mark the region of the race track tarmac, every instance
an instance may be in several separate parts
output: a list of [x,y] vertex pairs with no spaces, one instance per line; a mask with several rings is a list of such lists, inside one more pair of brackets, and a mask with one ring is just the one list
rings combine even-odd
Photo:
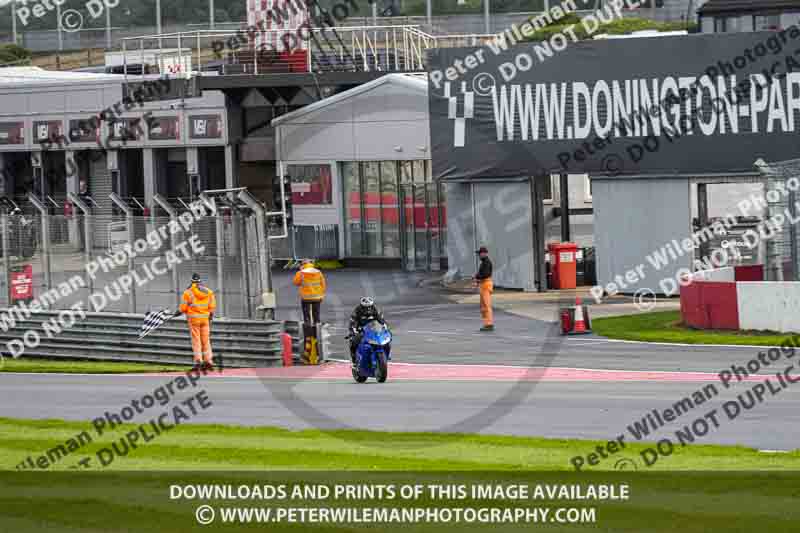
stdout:
[[[209,375],[198,382],[214,404],[191,422],[294,428],[340,428],[405,431],[437,431],[572,438],[613,439],[653,410],[676,409],[676,405],[700,390],[713,391],[705,394],[705,400],[681,411],[679,416],[642,440],[649,441],[668,436],[715,409],[719,424],[696,442],[743,445],[769,449],[794,449],[800,435],[800,384],[780,389],[773,395],[767,391],[762,401],[730,421],[722,405],[762,383],[761,379],[737,382],[727,390],[714,375],[667,373],[596,373],[568,369],[526,370],[528,379],[495,379],[504,369],[475,366],[468,380],[463,375],[437,380],[435,366],[392,366],[388,383],[379,384],[371,380],[360,386],[347,377],[347,367],[310,376],[299,367],[293,375]],[[0,405],[0,417],[86,419],[104,416],[106,409],[115,412],[175,378],[168,375],[112,376],[18,375],[0,375],[0,385],[4,400]],[[160,411],[157,406],[137,416],[136,420],[145,421]],[[407,376],[392,380],[393,373]]]
[[[611,440],[652,411],[676,410],[679,414],[643,439],[650,442],[671,434],[714,410],[719,423],[696,441],[700,443],[738,444],[762,449],[793,450],[800,441],[800,384],[778,384],[777,392],[770,392],[762,381],[768,377],[777,384],[776,372],[784,372],[796,359],[783,358],[760,370],[759,377],[724,387],[717,374],[756,358],[762,349],[750,347],[676,346],[611,341],[594,336],[560,337],[554,324],[496,311],[497,332],[479,333],[480,320],[475,306],[448,303],[430,289],[417,289],[398,291],[402,295],[383,307],[394,334],[389,382],[380,385],[371,380],[362,386],[353,382],[346,365],[337,364],[321,369],[274,369],[257,373],[236,370],[200,380],[214,406],[191,422],[298,428],[342,428],[407,431],[435,431]],[[131,376],[0,374],[0,417],[89,420],[120,409],[172,379],[167,375]],[[340,305],[324,304],[322,318],[334,328],[332,360],[346,359],[344,337],[351,302],[364,291],[356,287],[338,300]],[[759,386],[761,401],[730,421],[722,405],[749,392]],[[715,390],[704,402],[684,402],[710,386]],[[164,408],[156,406],[135,418],[144,422]]]

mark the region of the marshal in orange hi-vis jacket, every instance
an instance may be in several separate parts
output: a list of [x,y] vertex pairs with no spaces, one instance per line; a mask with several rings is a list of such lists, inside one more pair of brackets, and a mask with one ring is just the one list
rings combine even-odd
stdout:
[[298,291],[300,296],[304,322],[311,324],[319,322],[320,305],[325,296],[327,286],[325,278],[321,271],[315,267],[311,261],[309,260],[303,262],[302,268],[294,275],[293,284],[298,287]]
[[210,342],[210,322],[216,307],[216,299],[213,291],[200,283],[200,278],[198,274],[193,274],[191,286],[184,291],[180,308],[180,312],[186,315],[190,331],[192,344],[194,361],[197,366],[201,365],[208,369],[213,368],[213,355]]

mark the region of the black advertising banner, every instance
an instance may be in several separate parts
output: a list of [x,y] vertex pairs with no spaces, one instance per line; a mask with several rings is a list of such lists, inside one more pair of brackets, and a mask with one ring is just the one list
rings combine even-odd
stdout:
[[800,515],[795,500],[800,474],[790,470],[738,471],[649,471],[642,465],[636,470],[630,462],[626,470],[617,472],[511,471],[274,471],[238,471],[212,472],[135,470],[83,471],[21,470],[0,472],[0,496],[4,502],[2,522],[8,524],[4,531],[19,533],[41,533],[43,520],[60,524],[52,530],[76,532],[123,531],[134,533],[251,532],[287,533],[371,531],[385,533],[501,533],[562,532],[711,533],[796,532]]
[[477,48],[441,48],[428,50],[431,143],[434,175],[440,179],[529,176],[558,172],[604,174],[681,174],[753,172],[756,159],[771,161],[796,158],[800,149],[800,30],[793,26],[779,32],[665,36],[572,42],[568,39],[515,45],[511,31]]
[[24,144],[24,122],[0,122],[0,145],[11,145]]
[[175,116],[166,116],[162,117],[154,117],[150,120],[149,139],[154,140],[167,141],[180,139],[180,124],[179,117]]
[[34,137],[34,142],[46,142],[48,141],[55,142],[63,136],[63,124],[61,120],[53,120],[49,121],[33,121]]
[[109,124],[110,132],[110,139],[117,141],[137,141],[142,139],[143,135],[142,129],[144,125],[144,121],[139,118],[122,118],[114,121]]
[[[69,138],[71,142],[86,143],[91,143],[99,141],[99,121],[87,119],[69,120]],[[92,127],[93,123],[96,127]]]
[[190,133],[190,137],[194,139],[218,139],[222,138],[222,115],[201,115],[199,116],[191,116],[189,119]]

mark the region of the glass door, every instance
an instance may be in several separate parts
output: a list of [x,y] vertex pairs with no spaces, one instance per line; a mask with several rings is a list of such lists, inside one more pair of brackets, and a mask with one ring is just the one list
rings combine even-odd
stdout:
[[[430,252],[431,256],[430,258],[431,270],[437,271],[441,269],[441,259],[443,251],[443,225],[442,210],[443,208],[440,193],[440,186],[431,180],[426,184],[429,210],[429,219],[430,239],[431,247]],[[430,163],[427,163],[427,168],[430,169]]]
[[407,270],[438,270],[439,264],[440,237],[439,232],[440,220],[438,210],[438,191],[430,176],[429,161],[404,161],[400,163],[401,240],[402,260],[403,268]]
[[416,257],[416,236],[414,224],[414,200],[413,169],[412,162],[404,161],[400,163],[400,206],[401,204],[400,214],[402,261],[402,265],[405,270],[414,270],[417,268]]
[[429,211],[427,207],[427,189],[426,184],[417,182],[413,185],[414,193],[413,211],[414,215],[415,251],[415,261],[417,269],[430,269],[430,242],[429,219]]

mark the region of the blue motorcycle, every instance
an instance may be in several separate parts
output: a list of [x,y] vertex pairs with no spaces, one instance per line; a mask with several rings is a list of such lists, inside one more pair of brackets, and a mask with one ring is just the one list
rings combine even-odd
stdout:
[[392,334],[388,327],[376,320],[372,320],[364,326],[361,340],[356,350],[356,361],[352,368],[352,375],[356,382],[363,383],[370,377],[374,377],[380,383],[385,382],[388,376],[388,366],[387,361],[391,359],[390,353],[391,349]]

